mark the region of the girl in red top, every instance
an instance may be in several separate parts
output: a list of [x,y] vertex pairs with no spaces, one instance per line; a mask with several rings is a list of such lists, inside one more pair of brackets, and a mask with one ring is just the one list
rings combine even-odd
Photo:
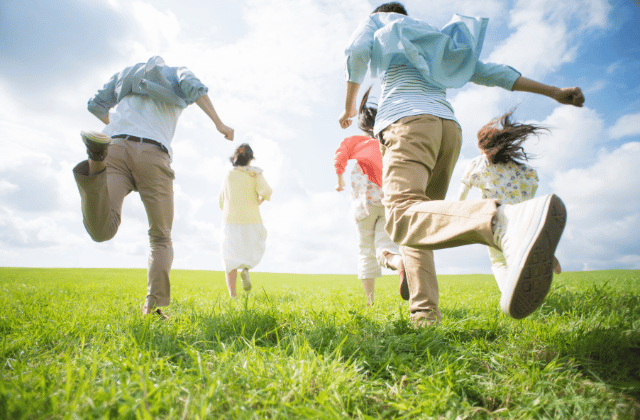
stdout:
[[[343,191],[345,186],[344,173],[348,160],[353,159],[357,161],[351,174],[353,203],[352,208],[358,232],[359,246],[358,279],[361,279],[369,305],[374,304],[374,294],[375,278],[381,276],[381,267],[397,270],[399,275],[401,295],[407,301],[409,294],[402,259],[399,254],[398,246],[392,242],[384,228],[386,222],[382,200],[383,194],[381,189],[382,171],[382,158],[377,140],[370,135],[351,136],[344,139],[337,150],[334,159],[335,168],[338,179],[337,191]],[[367,103],[370,89],[363,97],[360,108],[360,127],[367,127],[366,119],[375,120],[376,108]]]

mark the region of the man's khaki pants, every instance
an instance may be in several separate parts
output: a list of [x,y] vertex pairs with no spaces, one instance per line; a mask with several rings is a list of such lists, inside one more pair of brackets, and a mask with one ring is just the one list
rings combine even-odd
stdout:
[[383,156],[383,187],[386,216],[386,230],[394,242],[402,246],[410,294],[410,308],[412,321],[437,321],[442,318],[438,306],[438,286],[432,250],[477,243],[495,247],[491,224],[499,203],[497,200],[455,201],[444,201],[452,173],[459,155],[462,141],[460,127],[456,122],[429,115],[419,115],[400,119],[382,131],[381,151]]
[[90,176],[88,161],[81,162],[73,170],[80,194],[84,225],[93,240],[99,242],[106,241],[114,237],[120,224],[123,199],[132,191],[138,191],[148,216],[151,252],[149,257],[148,274],[148,291],[145,304],[150,308],[170,305],[170,286],[169,275],[173,259],[171,232],[174,214],[173,193],[174,173],[170,166],[170,157],[154,145],[113,138],[105,160],[106,170]]

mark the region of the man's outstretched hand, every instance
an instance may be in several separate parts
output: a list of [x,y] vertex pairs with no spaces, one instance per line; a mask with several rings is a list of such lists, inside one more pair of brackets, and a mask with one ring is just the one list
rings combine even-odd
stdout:
[[585,98],[580,88],[578,87],[572,87],[570,88],[562,88],[555,98],[559,103],[568,105],[572,105],[578,107],[582,107],[584,102],[585,102]]

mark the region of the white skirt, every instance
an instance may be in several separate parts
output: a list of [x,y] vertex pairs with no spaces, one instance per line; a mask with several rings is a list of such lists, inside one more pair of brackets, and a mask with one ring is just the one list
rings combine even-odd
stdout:
[[265,251],[267,232],[263,224],[226,224],[224,226],[221,247],[222,258],[226,273],[238,269],[253,269],[260,261]]

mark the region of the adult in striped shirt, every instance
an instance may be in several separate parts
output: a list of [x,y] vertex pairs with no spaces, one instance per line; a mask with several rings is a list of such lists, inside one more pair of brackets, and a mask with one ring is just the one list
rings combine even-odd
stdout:
[[547,96],[561,103],[581,107],[585,99],[579,87],[560,88],[543,84],[524,77],[512,67],[478,61],[488,20],[455,15],[451,23],[439,30],[422,21],[409,18],[405,9],[399,2],[382,4],[358,26],[345,49],[347,87],[345,109],[339,119],[340,126],[346,129],[357,114],[356,97],[367,71],[380,79],[382,92],[373,131],[380,142],[383,159],[383,189],[387,231],[394,242],[401,245],[409,287],[411,319],[416,325],[433,325],[442,318],[438,305],[438,286],[432,250],[476,243],[488,245],[504,252],[508,267],[507,284],[502,292],[501,309],[509,316],[522,319],[540,306],[550,287],[552,276],[552,259],[566,221],[566,210],[561,200],[554,194],[509,206],[494,199],[463,202],[444,201],[452,173],[459,155],[462,139],[460,127],[446,98],[446,89],[463,87],[468,82],[515,91],[525,91]]

